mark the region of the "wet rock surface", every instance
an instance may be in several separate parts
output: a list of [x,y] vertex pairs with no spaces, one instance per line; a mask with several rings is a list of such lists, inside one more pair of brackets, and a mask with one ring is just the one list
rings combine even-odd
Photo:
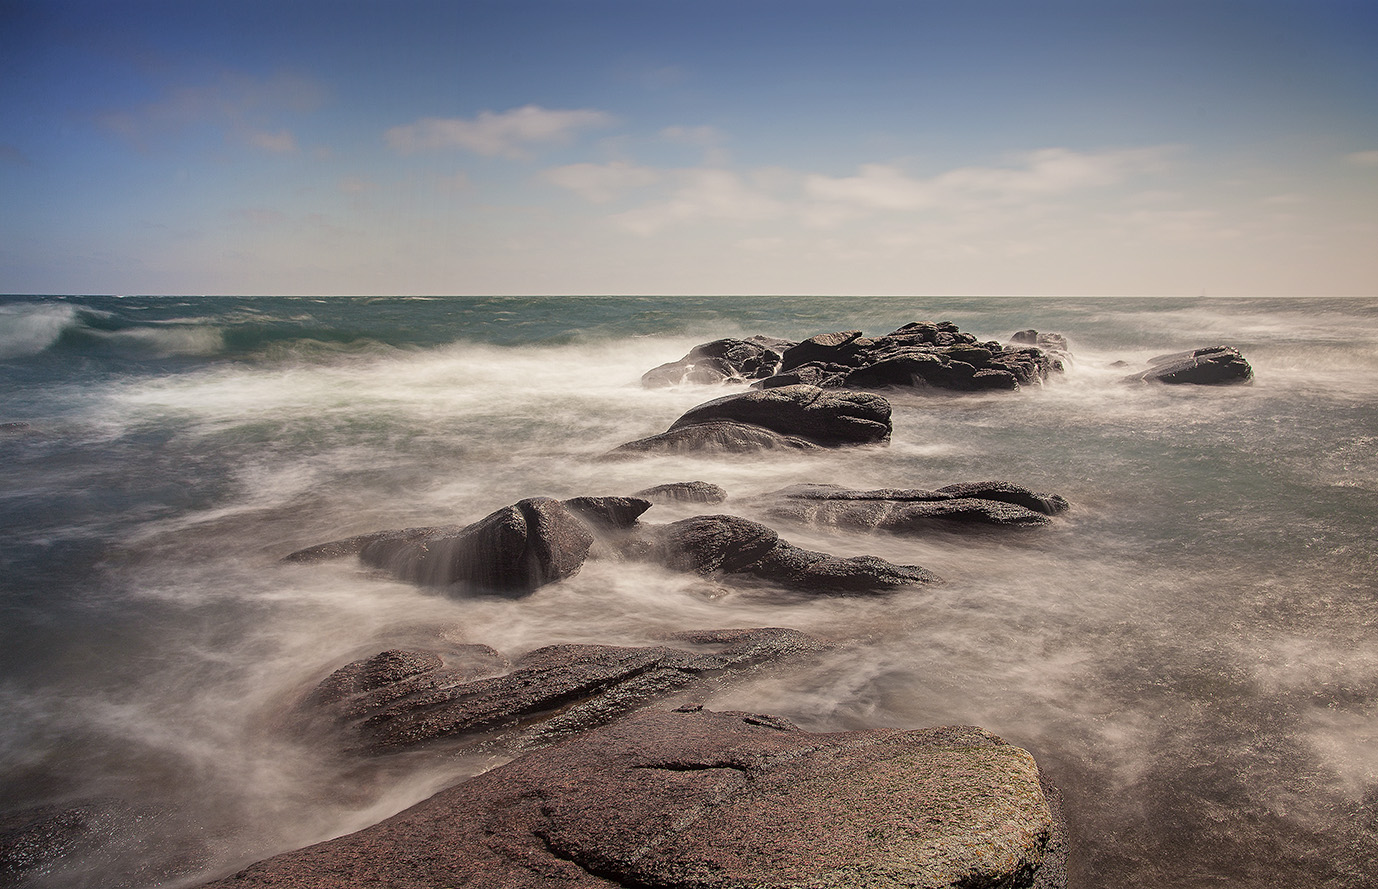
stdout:
[[344,666],[323,680],[302,704],[306,713],[324,714],[345,731],[348,746],[366,753],[391,753],[442,740],[472,743],[498,743],[507,747],[542,743],[600,725],[662,696],[713,680],[719,675],[827,648],[826,642],[793,630],[774,628],[695,632],[675,636],[671,645],[644,647],[561,644],[535,649],[511,663],[486,645],[459,645],[442,651],[392,649]]
[[743,339],[727,338],[696,346],[680,360],[662,365],[647,372],[641,378],[642,385],[648,388],[658,388],[686,383],[711,385],[716,384],[739,383],[771,376],[778,371],[784,351],[795,344],[791,341],[762,336],[756,336]]
[[727,499],[727,491],[718,485],[702,481],[691,481],[664,484],[655,486],[635,492],[632,496],[646,499],[654,503],[703,503],[714,504],[722,502]]
[[853,490],[834,485],[812,484],[795,485],[766,495],[759,501],[767,516],[796,523],[832,526],[860,530],[881,530],[899,533],[913,533],[965,523],[1000,526],[1035,526],[1048,524],[1051,516],[1068,510],[1067,501],[1059,495],[1036,492],[1007,482],[992,481],[950,485],[936,490],[902,489]]
[[[288,561],[310,562],[353,554],[367,565],[387,570],[406,581],[456,591],[521,596],[551,582],[572,576],[581,568],[594,539],[587,525],[561,502],[548,498],[531,498],[500,509],[471,525],[427,527],[372,533],[298,550],[285,557]],[[599,498],[587,498],[591,502],[575,505],[584,514],[596,513],[611,518],[611,507],[593,502]]]
[[312,889],[353,885],[507,887],[717,887],[992,887],[1065,888],[1065,840],[1054,792],[1046,788],[1029,753],[979,729],[969,727],[812,734],[771,716],[692,710],[645,713],[518,759],[464,782],[364,831],[262,861],[210,886]]
[[1234,347],[1223,345],[1196,350],[1159,356],[1149,359],[1150,369],[1126,378],[1126,382],[1152,382],[1169,384],[1222,385],[1244,383],[1253,379],[1253,369],[1240,352]]
[[794,385],[731,395],[696,406],[677,419],[665,433],[621,445],[612,452],[613,457],[643,453],[703,451],[738,452],[767,449],[809,449],[888,442],[891,433],[890,404],[882,397],[867,393],[828,393],[815,386]]
[[[767,389],[804,384],[833,389],[935,388],[954,391],[1008,390],[1042,382],[1062,370],[1068,342],[1061,335],[1028,330],[1015,333],[1006,345],[996,341],[981,341],[949,322],[913,322],[882,336],[866,337],[860,329],[823,333],[794,344],[774,340],[774,347],[781,349],[778,370],[763,374],[766,361],[752,364],[751,374],[718,369],[713,356],[737,340],[721,340],[699,346],[680,362],[656,368],[643,376],[643,385],[654,386],[683,382],[737,382],[755,380],[753,387]],[[691,360],[702,349],[702,357]]]
[[905,586],[937,582],[939,578],[927,569],[913,565],[896,565],[876,556],[843,557],[802,549],[782,539],[772,528],[735,515],[706,515],[643,529],[631,551],[638,557],[654,561],[676,570],[690,571],[703,575],[734,575],[767,582],[797,593],[853,594],[887,592]]

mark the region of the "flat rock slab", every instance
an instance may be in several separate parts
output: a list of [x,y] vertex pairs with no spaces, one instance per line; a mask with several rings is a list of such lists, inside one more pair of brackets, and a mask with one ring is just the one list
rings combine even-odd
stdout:
[[496,889],[614,887],[653,889],[796,889],[913,887],[1065,887],[1060,826],[1032,756],[975,727],[812,734],[773,717],[702,710],[646,713],[517,759],[447,790],[364,831],[262,861],[209,886],[309,889],[363,886]]
[[1150,369],[1126,378],[1126,382],[1153,382],[1169,384],[1222,385],[1244,383],[1253,379],[1253,369],[1237,348],[1222,345],[1213,347],[1155,357],[1149,360]]
[[546,741],[603,724],[661,696],[725,673],[827,648],[827,643],[806,634],[780,627],[691,632],[676,637],[673,645],[641,647],[570,644],[546,646],[525,654],[512,665],[486,645],[461,645],[445,651],[392,649],[342,667],[319,684],[303,703],[304,712],[325,715],[345,731],[348,747],[364,753],[391,753],[442,740],[479,743],[500,739],[508,746]]
[[862,530],[883,530],[898,533],[917,533],[938,526],[966,523],[1000,526],[1035,526],[1049,524],[1049,517],[1068,510],[1068,502],[1059,495],[1037,492],[1006,482],[993,481],[955,484],[935,490],[909,489],[854,490],[826,484],[800,484],[768,494],[762,498],[765,512],[772,517],[803,524],[825,525]]

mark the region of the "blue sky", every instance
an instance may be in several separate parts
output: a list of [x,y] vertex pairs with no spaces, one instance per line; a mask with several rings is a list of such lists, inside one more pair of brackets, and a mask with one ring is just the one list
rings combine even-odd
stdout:
[[1139,295],[1378,295],[1378,61],[1378,4],[1369,0],[994,2],[564,0],[560,2],[44,2],[0,0],[0,292],[358,294],[773,293]]

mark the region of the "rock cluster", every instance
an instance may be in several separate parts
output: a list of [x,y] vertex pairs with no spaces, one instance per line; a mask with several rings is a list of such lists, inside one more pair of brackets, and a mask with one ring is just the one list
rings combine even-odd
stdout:
[[982,342],[950,322],[913,322],[883,336],[867,337],[859,330],[823,333],[797,343],[765,337],[742,340],[720,340],[698,346],[678,362],[663,365],[642,375],[643,386],[655,387],[684,383],[754,382],[753,387],[765,389],[803,384],[827,388],[868,389],[911,387],[966,391],[1013,389],[1044,381],[1051,373],[1060,372],[1067,344],[1062,336],[1027,330],[1012,335],[1009,345],[994,341]]
[[1154,357],[1149,360],[1150,369],[1126,378],[1130,382],[1154,382],[1168,384],[1222,385],[1249,382],[1253,377],[1253,369],[1237,348],[1223,345]]
[[515,760],[453,787],[366,830],[265,860],[209,886],[220,889],[268,887],[433,886],[680,889],[718,887],[873,887],[1065,887],[1066,841],[1055,792],[1046,786],[1031,755],[991,734],[972,727],[813,734],[774,717],[688,708],[669,712],[646,712]]

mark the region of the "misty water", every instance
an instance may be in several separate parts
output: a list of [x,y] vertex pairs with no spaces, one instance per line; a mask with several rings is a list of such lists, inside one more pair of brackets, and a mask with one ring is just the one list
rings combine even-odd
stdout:
[[[24,871],[16,885],[39,887],[189,886],[265,856],[358,829],[501,761],[498,755],[437,750],[373,761],[343,755],[295,726],[294,703],[332,669],[382,649],[443,640],[489,644],[510,657],[556,642],[652,645],[683,629],[788,626],[836,642],[828,654],[762,671],[712,691],[707,706],[779,714],[812,731],[976,723],[1031,751],[1065,798],[1075,887],[1368,886],[1378,884],[1378,567],[1378,300],[770,298],[0,298],[0,827],[77,806],[96,813],[96,836],[74,841],[67,857]],[[279,560],[303,546],[379,529],[468,522],[524,497],[626,494],[657,483],[703,479],[725,487],[731,499],[713,508],[655,506],[642,521],[669,522],[703,510],[750,514],[751,497],[802,481],[862,488],[927,488],[992,478],[1065,496],[1072,509],[1044,529],[905,537],[777,525],[783,537],[806,548],[927,566],[946,582],[873,597],[797,597],[603,559],[525,599],[453,598],[390,579],[347,559],[307,566]],[[951,320],[985,341],[1031,327],[1067,335],[1073,358],[1057,379],[1013,393],[886,392],[895,413],[891,444],[819,453],[598,461],[616,444],[662,431],[688,407],[742,387],[642,389],[639,375],[711,339],[760,333],[795,339],[846,328],[878,335],[921,320]],[[1152,355],[1221,343],[1237,346],[1256,370],[1252,384],[1228,387],[1124,385],[1120,379]]]

